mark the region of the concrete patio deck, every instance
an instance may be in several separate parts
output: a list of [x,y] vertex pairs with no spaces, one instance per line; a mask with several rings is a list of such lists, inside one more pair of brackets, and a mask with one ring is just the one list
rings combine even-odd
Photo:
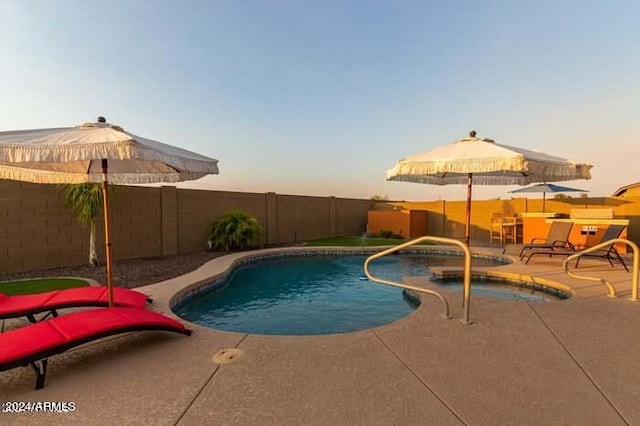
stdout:
[[[640,303],[629,301],[632,274],[599,260],[583,260],[579,271],[592,276],[607,276],[619,290],[618,298],[608,298],[605,285],[568,278],[561,270],[562,259],[537,258],[528,265],[517,262],[494,269],[539,277],[569,285],[576,293],[569,300],[541,303],[487,299],[471,296],[471,325],[462,324],[462,295],[443,291],[451,303],[453,319],[442,319],[440,301],[424,295],[422,305],[412,314],[392,324],[362,332],[317,336],[268,336],[224,332],[192,325],[195,333],[190,337],[158,332],[139,332],[101,340],[51,358],[45,389],[34,391],[34,372],[28,367],[0,373],[0,401],[73,401],[77,409],[71,413],[0,413],[1,424],[157,424],[161,425],[230,424],[460,424],[483,425],[510,424],[569,424],[592,425],[640,424]],[[215,259],[194,272],[175,279],[141,288],[155,299],[153,309],[169,313],[169,301],[178,289],[224,271],[239,254]],[[226,365],[213,362],[214,354],[227,348],[239,348],[243,353]],[[492,254],[499,251],[485,248],[474,250]]]

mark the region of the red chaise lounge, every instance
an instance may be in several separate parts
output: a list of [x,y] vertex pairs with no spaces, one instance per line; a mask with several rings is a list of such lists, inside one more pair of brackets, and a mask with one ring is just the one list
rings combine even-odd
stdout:
[[[29,321],[33,323],[43,320],[50,315],[57,317],[57,309],[76,307],[103,307],[108,306],[108,287],[90,286],[51,291],[45,293],[9,296],[0,293],[0,319],[12,318],[26,316]],[[114,302],[115,306],[143,308],[147,302],[152,302],[145,294],[125,288],[114,287]],[[36,319],[34,314],[49,312],[42,318]]]
[[85,343],[105,337],[126,332],[149,330],[160,330],[176,332],[189,336],[192,332],[179,322],[159,313],[137,308],[114,307],[102,309],[93,309],[75,312],[19,328],[0,334],[0,372],[23,366],[31,365],[36,373],[36,389],[44,388],[48,357],[58,354]]

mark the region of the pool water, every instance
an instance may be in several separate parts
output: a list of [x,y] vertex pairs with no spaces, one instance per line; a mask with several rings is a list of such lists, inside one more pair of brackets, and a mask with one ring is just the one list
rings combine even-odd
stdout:
[[[311,335],[349,332],[376,327],[393,322],[411,313],[415,308],[414,304],[403,297],[402,289],[371,282],[364,279],[363,266],[366,256],[345,255],[341,256],[297,256],[264,261],[240,267],[234,270],[223,287],[210,290],[187,299],[173,309],[176,314],[191,322],[221,330],[258,334],[287,335]],[[447,266],[463,265],[463,258],[458,256],[434,255],[397,255],[377,259],[369,265],[373,276],[401,282],[405,276],[429,276],[429,265]],[[474,265],[481,266],[496,263],[481,259],[474,259]],[[474,284],[473,294],[479,296],[480,292]]]
[[[471,293],[473,297],[483,297],[506,300],[522,300],[534,302],[547,302],[566,298],[566,296],[561,294],[555,295],[536,290],[529,286],[511,284],[499,279],[487,279],[489,280],[473,281]],[[462,293],[464,285],[462,279],[456,279],[452,280],[438,280],[432,281],[438,286],[445,289]]]

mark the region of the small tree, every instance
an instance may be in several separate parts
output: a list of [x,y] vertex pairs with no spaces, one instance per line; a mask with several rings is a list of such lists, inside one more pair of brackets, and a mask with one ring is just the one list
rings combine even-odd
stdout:
[[224,250],[241,249],[246,249],[260,246],[262,242],[262,228],[256,219],[251,215],[239,209],[233,209],[226,213],[212,225],[209,239],[211,248]]
[[381,195],[379,194],[374,194],[370,199],[371,201],[380,202],[389,201],[388,196],[388,194]]
[[554,199],[559,200],[569,199],[572,198],[570,195],[562,194],[558,193],[553,196]]
[[80,184],[61,184],[60,188],[64,195],[66,205],[71,208],[77,220],[83,225],[89,225],[90,229],[89,250],[89,263],[94,266],[98,266],[98,260],[95,242],[95,218],[100,213],[102,206],[102,191],[101,184],[91,183],[84,183]]

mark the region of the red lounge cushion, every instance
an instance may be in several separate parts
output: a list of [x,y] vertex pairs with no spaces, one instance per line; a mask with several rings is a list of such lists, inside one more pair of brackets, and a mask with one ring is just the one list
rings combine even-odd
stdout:
[[52,306],[53,304],[58,305],[70,304],[84,302],[92,302],[97,303],[107,291],[107,287],[86,286],[88,287],[81,287],[66,289],[58,292],[53,296],[49,302]]
[[0,300],[0,313],[5,314],[13,313],[30,312],[48,304],[49,300],[55,296],[61,290],[56,290],[50,292],[24,295],[6,296],[4,299]]
[[[109,296],[108,288],[103,286],[97,287],[93,286],[91,287],[80,287],[61,291],[49,300],[49,304],[63,305],[72,304],[78,305],[84,302],[88,304],[92,303],[97,304],[108,304]],[[118,287],[114,287],[114,301],[117,306],[128,307],[144,307],[146,303],[146,295],[137,291]]]
[[108,308],[104,309],[96,309],[79,312],[58,317],[51,320],[57,329],[70,340],[77,340],[99,332],[104,332],[118,329],[130,326],[164,326],[184,330],[184,326],[176,321],[161,314],[151,311],[142,310],[135,308]]
[[[62,306],[80,306],[84,305],[89,306],[95,305],[108,304],[108,291],[107,287],[99,287],[91,286],[89,287],[81,287],[36,294],[11,296],[1,295],[5,297],[0,299],[0,314],[4,315],[16,313],[29,313],[44,308],[51,307],[51,309]],[[117,306],[134,307],[143,308],[146,303],[146,295],[137,291],[124,288],[114,287],[114,299]]]
[[112,332],[130,327],[137,327],[144,330],[153,327],[167,328],[180,332],[184,332],[185,328],[181,323],[159,313],[135,308],[122,308],[116,307],[87,310],[76,312],[24,327],[16,329],[0,334],[0,364],[2,364],[29,356],[78,340],[104,333]]
[[66,342],[65,336],[61,333],[48,321],[45,321],[28,326],[8,331],[4,333],[0,334],[0,364],[16,360],[62,344]]
[[[145,294],[137,291],[118,287],[114,287],[114,299],[117,306],[126,307],[136,307],[140,308],[145,307],[147,298]],[[107,304],[109,296],[108,290],[105,286],[105,292],[99,299]]]

